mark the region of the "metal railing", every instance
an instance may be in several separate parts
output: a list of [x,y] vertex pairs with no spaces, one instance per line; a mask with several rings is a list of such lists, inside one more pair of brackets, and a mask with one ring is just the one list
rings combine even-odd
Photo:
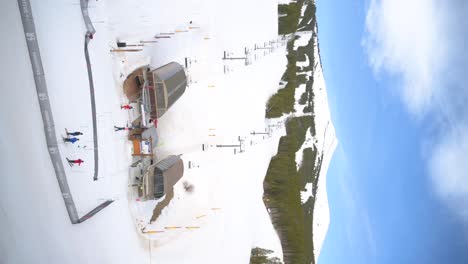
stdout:
[[42,63],[33,16],[29,0],[18,0],[18,4],[23,25],[26,41],[31,62],[33,76],[35,81],[36,90],[38,95],[40,109],[43,121],[47,147],[60,189],[71,223],[75,224],[83,222],[113,202],[113,200],[106,200],[81,218],[79,218],[75,204],[68,184],[63,163],[61,154],[58,145],[57,137],[55,131],[55,125],[53,117],[43,68]]

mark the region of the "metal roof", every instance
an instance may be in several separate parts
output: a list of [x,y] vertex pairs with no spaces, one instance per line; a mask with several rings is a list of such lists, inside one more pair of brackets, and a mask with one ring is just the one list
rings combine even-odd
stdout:
[[179,156],[175,155],[172,155],[158,162],[155,167],[163,172],[166,171],[172,167],[180,161],[181,161],[181,158]]
[[157,78],[164,82],[166,88],[167,96],[167,102],[166,107],[167,109],[173,105],[182,95],[185,91],[187,84],[187,78],[183,66],[175,62],[171,62],[156,69],[152,72],[157,76]]
[[165,81],[173,78],[174,75],[182,71],[185,78],[185,74],[183,66],[175,62],[171,62],[158,68],[153,71],[154,72],[156,73],[159,78],[163,81]]

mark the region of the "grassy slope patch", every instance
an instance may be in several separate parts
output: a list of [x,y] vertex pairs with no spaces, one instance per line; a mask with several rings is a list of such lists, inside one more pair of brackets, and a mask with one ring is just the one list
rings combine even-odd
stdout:
[[[284,263],[315,263],[313,251],[313,238],[312,234],[313,212],[322,157],[318,157],[316,148],[307,148],[303,150],[303,160],[298,170],[295,161],[295,154],[300,148],[304,142],[308,127],[312,136],[316,135],[313,108],[313,75],[309,77],[306,73],[314,70],[314,34],[307,45],[294,50],[294,38],[288,42],[288,64],[282,80],[287,82],[286,86],[280,90],[269,99],[266,109],[266,118],[273,118],[294,112],[294,97],[295,89],[301,84],[306,84],[306,91],[301,96],[299,103],[303,104],[309,115],[289,118],[286,124],[287,134],[280,139],[277,155],[272,158],[264,182],[264,201],[268,209],[274,226],[280,238],[283,250]],[[279,6],[280,14],[286,14],[291,17],[279,18],[280,34],[287,34],[308,28],[313,29],[316,22],[315,14],[316,6],[310,1],[298,1],[295,5]],[[302,205],[300,193],[307,183],[313,183],[311,197]],[[306,61],[306,55],[309,59],[309,65],[305,67],[296,67],[297,61]],[[304,3],[308,4],[303,18],[299,24],[300,11]],[[290,23],[296,23],[293,27]]]
[[[287,48],[288,53],[287,58],[288,62],[286,70],[282,77],[283,81],[287,82],[286,86],[270,97],[266,106],[266,118],[275,118],[294,112],[294,97],[295,89],[301,84],[307,84],[306,90],[308,86],[311,88],[306,91],[306,98],[313,99],[312,90],[313,79],[308,79],[306,73],[313,70],[314,64],[314,37],[310,39],[307,45],[294,50],[294,43],[298,36],[297,36],[288,41]],[[307,7],[301,25],[309,20],[309,23],[315,22],[315,5],[309,1],[304,0],[291,3],[287,5],[279,5],[279,15],[284,14],[287,16],[279,18],[279,34],[288,34],[296,32],[299,21],[302,5],[307,3]],[[306,55],[309,59],[309,65],[305,67],[297,67],[296,64],[299,61],[306,61]],[[313,108],[310,104],[306,108],[307,112],[311,112]]]
[[299,24],[297,28],[298,28],[299,31],[312,31],[314,26],[316,22],[315,20],[316,18],[315,13],[316,15],[316,7],[315,5],[310,3],[311,4],[308,4],[305,11],[304,16]]
[[290,113],[294,112],[294,96],[295,90],[298,84],[297,77],[296,59],[296,55],[293,49],[295,39],[293,38],[288,42],[287,47],[288,53],[287,57],[288,61],[287,68],[285,72],[282,77],[283,81],[288,82],[284,88],[280,89],[273,95],[269,99],[267,103],[266,110],[266,118],[273,118],[280,117],[284,113]]
[[283,249],[283,254],[285,263],[309,263],[313,261],[311,250],[313,248],[310,228],[312,224],[312,212],[309,204],[302,205],[301,201],[300,192],[304,189],[305,175],[305,166],[301,173],[296,169],[295,154],[304,142],[307,131],[312,126],[312,120],[311,116],[291,117],[286,124],[287,135],[282,137],[279,144],[277,155],[271,160],[264,183],[264,200],[267,207],[270,211],[270,215],[273,223],[279,235]]
[[289,4],[282,4],[278,5],[279,22],[278,33],[282,35],[293,33],[297,31],[299,20],[301,13],[301,11],[302,3],[296,2],[292,2]]
[[275,257],[269,257],[269,255],[274,252],[273,251],[257,247],[251,250],[250,264],[280,264],[282,263],[279,258]]

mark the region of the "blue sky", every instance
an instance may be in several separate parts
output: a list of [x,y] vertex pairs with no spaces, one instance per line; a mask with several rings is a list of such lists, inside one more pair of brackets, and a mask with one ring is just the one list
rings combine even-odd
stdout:
[[339,143],[328,172],[328,191],[331,219],[330,227],[318,263],[468,263],[468,206],[464,205],[468,199],[468,152],[468,112],[464,104],[467,94],[464,72],[468,63],[462,47],[468,32],[463,17],[468,11],[468,5],[464,1],[398,0],[354,1],[318,0],[318,17],[321,54],[333,120]]

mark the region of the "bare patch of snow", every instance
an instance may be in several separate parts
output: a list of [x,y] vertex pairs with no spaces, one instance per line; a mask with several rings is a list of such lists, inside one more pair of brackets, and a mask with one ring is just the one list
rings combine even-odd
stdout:
[[304,61],[298,61],[296,62],[296,66],[301,67],[308,67],[310,63],[309,58],[307,54],[305,54],[306,60]]
[[308,4],[304,3],[301,9],[301,17],[298,24],[299,24],[301,23],[303,19],[302,17],[304,17],[305,11],[307,7],[307,5]]
[[307,183],[305,187],[305,191],[301,191],[301,202],[304,204],[312,195],[313,183]]
[[297,168],[299,169],[302,163],[303,155],[303,150],[307,148],[314,148],[314,143],[313,138],[310,132],[310,128],[306,131],[306,135],[305,140],[301,147],[295,154],[295,159]]
[[309,41],[312,37],[313,32],[311,31],[307,31],[303,32],[298,32],[294,35],[298,37],[295,41],[294,44],[294,50],[296,50],[301,46],[305,46],[307,45]]

